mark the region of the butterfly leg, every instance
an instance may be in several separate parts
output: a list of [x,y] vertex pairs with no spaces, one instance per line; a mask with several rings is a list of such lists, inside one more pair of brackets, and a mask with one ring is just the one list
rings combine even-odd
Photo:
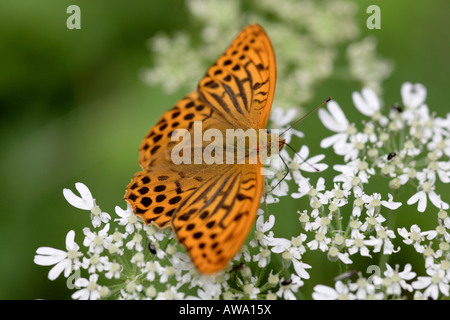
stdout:
[[264,196],[264,201],[266,209],[266,216],[268,222],[269,220],[269,212],[267,203],[266,198],[265,188],[265,184],[264,182],[264,187],[262,188],[263,198]]
[[278,187],[278,186],[286,177],[290,172],[289,168],[287,164],[284,159],[283,159],[280,154],[280,158],[284,164],[286,169],[287,169],[286,173],[285,174],[273,188],[272,188],[270,192],[271,192]]

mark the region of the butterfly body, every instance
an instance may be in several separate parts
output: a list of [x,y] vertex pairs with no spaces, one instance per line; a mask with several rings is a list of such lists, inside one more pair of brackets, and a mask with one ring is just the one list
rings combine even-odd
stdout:
[[[153,224],[160,228],[172,227],[178,240],[187,250],[194,264],[201,273],[210,274],[222,270],[239,250],[252,227],[260,202],[264,179],[262,175],[263,155],[279,151],[285,143],[277,137],[265,131],[274,95],[276,74],[275,57],[268,37],[260,26],[255,24],[245,27],[225,52],[208,71],[195,90],[179,101],[171,110],[167,111],[145,137],[140,147],[139,163],[142,170],[135,174],[126,191],[125,198],[135,213],[147,224]],[[236,135],[230,139],[226,139],[229,132],[244,132],[244,136]]]

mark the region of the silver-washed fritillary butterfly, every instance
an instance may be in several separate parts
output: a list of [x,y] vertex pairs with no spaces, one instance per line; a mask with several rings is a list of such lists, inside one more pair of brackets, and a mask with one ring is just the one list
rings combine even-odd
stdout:
[[[261,160],[254,164],[208,164],[203,161],[198,164],[175,164],[170,156],[175,143],[171,139],[173,132],[177,129],[193,130],[194,121],[201,121],[203,130],[210,128],[218,129],[225,134],[225,129],[265,129],[267,124],[274,96],[276,77],[276,63],[273,49],[269,39],[261,26],[254,24],[243,29],[225,52],[207,71],[196,90],[183,98],[152,127],[141,144],[139,162],[142,170],[135,175],[126,190],[125,198],[139,217],[147,224],[154,224],[160,228],[172,227],[179,242],[185,247],[198,270],[205,274],[215,273],[223,269],[234,256],[241,247],[253,225],[260,202],[264,182]],[[281,139],[277,146],[277,151],[283,147],[285,141]]]

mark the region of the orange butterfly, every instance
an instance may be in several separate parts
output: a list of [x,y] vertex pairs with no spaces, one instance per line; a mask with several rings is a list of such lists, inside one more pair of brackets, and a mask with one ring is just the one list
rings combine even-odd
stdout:
[[[194,121],[201,121],[203,131],[209,128],[219,129],[225,136],[226,129],[265,129],[267,124],[274,96],[276,77],[276,63],[273,49],[269,39],[260,25],[252,24],[243,29],[223,55],[212,65],[198,85],[197,90],[187,95],[170,110],[164,113],[158,122],[149,132],[141,144],[139,161],[142,171],[138,172],[127,187],[125,198],[136,214],[147,224],[153,223],[160,228],[165,228],[171,225],[179,242],[185,247],[198,270],[206,275],[222,270],[242,246],[252,226],[260,203],[264,180],[262,173],[263,166],[259,158],[256,164],[208,164],[203,160],[198,164],[174,164],[171,158],[171,153],[176,143],[172,139],[172,135],[176,129],[185,129],[191,134],[194,128]],[[273,136],[278,152],[286,142]],[[270,134],[264,133],[267,144],[275,143]],[[208,145],[204,142],[200,147],[204,149]],[[246,150],[244,155],[248,156],[250,150]]]

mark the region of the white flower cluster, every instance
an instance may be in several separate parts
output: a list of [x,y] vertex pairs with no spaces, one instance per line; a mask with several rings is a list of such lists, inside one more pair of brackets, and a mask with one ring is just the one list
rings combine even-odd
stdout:
[[381,115],[381,104],[375,93],[370,88],[363,89],[361,93],[355,92],[352,96],[356,108],[364,115],[370,117],[370,121],[364,122],[364,127],[362,131],[358,131],[355,124],[350,123],[337,103],[333,101],[328,102],[328,111],[324,109],[319,110],[319,116],[325,126],[336,134],[322,140],[321,147],[327,148],[332,146],[336,154],[344,156],[345,165],[335,165],[334,169],[342,174],[335,177],[334,182],[341,182],[345,185],[353,185],[361,189],[373,175],[380,174],[390,179],[389,185],[392,190],[398,190],[404,185],[408,183],[416,187],[418,191],[408,199],[407,205],[418,203],[417,211],[424,212],[427,206],[427,198],[436,208],[447,210],[450,206],[435,192],[437,180],[446,183],[450,183],[450,164],[448,160],[450,155],[450,114],[445,118],[437,117],[430,113],[428,106],[425,104],[426,88],[420,84],[403,83],[401,93],[403,105],[393,104],[388,117]]
[[[52,281],[62,274],[68,278],[76,276],[74,299],[293,299],[300,297],[319,299],[394,299],[402,298],[437,299],[449,297],[450,267],[450,218],[446,212],[450,205],[440,196],[438,183],[450,183],[450,113],[444,119],[430,113],[425,101],[426,89],[420,84],[404,83],[401,89],[402,104],[393,104],[387,116],[381,113],[381,102],[373,91],[367,88],[353,94],[354,107],[370,119],[362,122],[361,128],[348,120],[339,105],[335,101],[328,102],[327,109],[319,109],[320,120],[335,134],[322,140],[321,147],[332,147],[337,155],[343,156],[344,164],[333,165],[336,174],[330,187],[321,175],[315,182],[308,175],[329,168],[322,162],[324,155],[309,156],[309,147],[304,146],[292,156],[285,150],[268,158],[264,203],[270,207],[270,214],[259,209],[253,238],[240,251],[226,269],[214,276],[204,276],[198,273],[183,248],[178,245],[170,230],[162,231],[151,225],[146,227],[133,213],[129,206],[124,210],[116,206],[117,218],[113,219],[99,208],[87,187],[80,183],[75,184],[80,196],[67,189],[63,193],[68,202],[77,208],[91,212],[92,228],[83,228],[83,249],[75,242],[75,231],[69,231],[66,238],[66,251],[45,247],[36,249],[35,264],[52,266],[48,276]],[[285,237],[274,234],[275,216],[271,204],[279,202],[287,195],[295,199],[308,199],[309,208],[298,212],[299,232],[294,236]],[[435,227],[424,231],[411,212],[411,225],[396,225],[397,209],[403,205],[402,198],[409,205],[417,205],[417,211],[436,216],[427,221],[436,221]],[[313,292],[302,292],[305,282],[311,280],[311,271],[328,273],[335,262],[345,274],[336,277],[334,287],[316,284]],[[283,129],[295,118],[295,111],[275,108],[270,118],[272,126]],[[417,258],[392,267],[388,262],[390,257],[401,253],[409,245],[417,254]],[[311,252],[322,253],[330,265],[315,265],[308,259]],[[373,177],[385,182],[389,192],[369,192],[373,187]],[[301,132],[291,129],[282,136],[288,143],[294,138],[304,137]],[[365,265],[376,274],[368,276],[362,271],[354,272],[354,265]],[[411,193],[406,187],[408,183],[418,190]],[[418,274],[425,267],[425,274]],[[400,198],[400,192],[407,195]],[[433,207],[427,205],[429,199]]]
[[[38,248],[34,259],[35,264],[46,266],[53,266],[47,275],[51,281],[63,274],[67,279],[68,288],[77,290],[72,294],[72,299],[165,299],[239,299],[243,298],[256,299],[275,299],[279,298],[294,299],[297,291],[303,284],[301,278],[310,278],[305,269],[311,267],[301,261],[301,256],[305,249],[302,244],[302,238],[287,240],[274,238],[271,230],[276,219],[272,214],[267,222],[263,221],[262,209],[258,219],[254,239],[249,243],[255,250],[249,250],[245,244],[228,268],[214,276],[204,276],[198,273],[189,258],[175,241],[172,232],[159,230],[152,225],[146,226],[134,214],[128,205],[126,210],[116,207],[117,218],[112,221],[110,215],[100,210],[88,188],[83,183],[75,183],[80,196],[75,195],[70,189],[64,189],[64,195],[67,201],[77,208],[91,212],[91,220],[94,230],[88,227],[83,229],[83,250],[75,240],[75,231],[70,230],[66,237],[66,250],[44,247]],[[268,267],[272,252],[279,253],[287,251],[290,255],[283,254],[284,264],[293,263],[296,273],[289,278],[280,277],[281,272]],[[248,266],[251,261],[259,266],[256,271]],[[190,293],[196,289],[197,295]],[[112,223],[117,226],[112,230]]]
[[[382,252],[384,256],[380,260],[378,271],[386,257],[400,251],[392,244],[397,235],[390,227],[396,213],[388,211],[384,214],[380,210],[382,206],[392,210],[397,209],[402,203],[393,201],[393,196],[388,193],[388,201],[381,201],[381,195],[377,193],[369,195],[364,192],[372,176],[385,177],[391,190],[398,198],[401,191],[409,193],[405,185],[410,183],[417,191],[405,202],[409,205],[417,204],[417,211],[422,212],[426,211],[428,199],[436,209],[428,210],[437,214],[435,229],[424,231],[415,223],[409,229],[402,227],[396,230],[406,245],[413,246],[416,252],[423,255],[427,276],[417,276],[411,269],[419,267],[406,264],[403,272],[398,271],[398,264],[393,269],[388,263],[383,275],[376,275],[370,281],[360,272],[356,282],[336,281],[334,288],[322,285],[315,286],[313,299],[378,299],[411,297],[416,299],[429,298],[436,299],[449,296],[450,266],[450,220],[446,210],[450,207],[437,191],[437,182],[450,183],[450,113],[444,119],[431,114],[425,102],[426,88],[420,84],[403,83],[401,90],[402,104],[393,104],[388,117],[381,114],[381,104],[374,92],[368,88],[359,93],[353,93],[353,101],[357,109],[371,120],[363,122],[363,131],[358,131],[356,125],[349,122],[337,102],[329,102],[328,110],[319,110],[319,115],[324,125],[336,134],[322,140],[321,146],[327,148],[332,146],[336,154],[344,156],[345,165],[334,165],[334,169],[341,173],[333,179],[341,188],[346,203],[349,194],[353,193],[353,209],[343,238],[339,228],[333,232],[340,240],[341,246],[336,246],[343,263],[350,263],[348,256],[342,257],[347,252],[350,256],[358,250],[360,255],[370,257],[371,252]],[[316,233],[322,240],[323,251],[328,250],[328,255],[333,256],[329,249],[333,242],[332,234]],[[323,204],[324,193],[319,193],[324,187],[317,187],[318,200]],[[365,209],[365,222],[361,218],[362,209]],[[309,194],[306,187],[299,195]],[[309,217],[305,212],[303,220],[307,221]],[[373,230],[373,234],[366,238],[369,230]],[[314,230],[312,224],[304,227]],[[346,237],[350,226],[350,238]],[[328,216],[331,221],[331,212]]]
[[[194,25],[198,26],[193,36],[186,31],[179,31],[171,36],[159,32],[148,43],[154,60],[154,66],[142,71],[142,80],[150,85],[161,85],[168,94],[180,89],[192,90],[206,70],[225,49],[240,30],[250,23],[259,23],[265,28],[276,50],[278,79],[277,92],[274,104],[282,106],[286,109],[297,108],[312,98],[318,85],[323,81],[338,73],[340,78],[358,82],[364,86],[368,86],[379,92],[383,81],[389,76],[393,68],[391,62],[376,55],[376,43],[372,38],[360,39],[357,19],[359,8],[355,2],[343,0],[312,1],[308,0],[234,0],[224,1],[186,0],[188,14]],[[348,46],[347,56],[340,59],[339,54],[342,46]],[[346,61],[344,65],[338,65],[338,60]],[[202,41],[197,41],[199,33]]]

